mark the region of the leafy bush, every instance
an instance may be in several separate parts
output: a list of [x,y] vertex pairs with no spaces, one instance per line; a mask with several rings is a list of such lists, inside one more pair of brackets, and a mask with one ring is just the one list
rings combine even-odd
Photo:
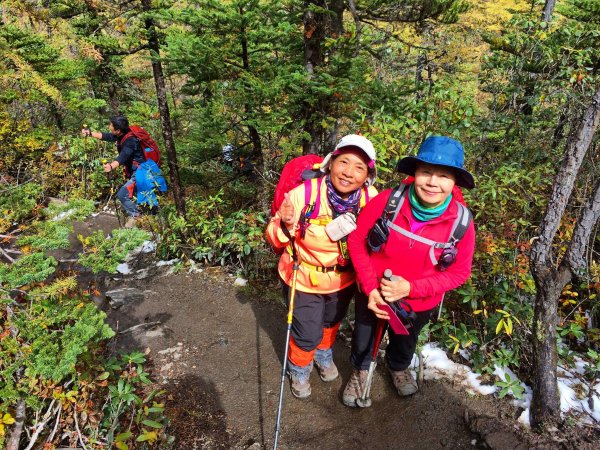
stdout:
[[161,231],[161,240],[157,250],[162,257],[181,256],[187,252],[190,256],[207,264],[232,265],[250,275],[255,274],[266,266],[271,254],[264,239],[264,231],[267,219],[264,213],[247,210],[227,212],[222,190],[219,194],[198,200],[188,201],[188,217],[187,221],[169,209],[163,210],[165,224]]
[[107,236],[100,230],[87,237],[78,236],[84,247],[84,251],[79,260],[80,264],[91,269],[95,274],[104,271],[110,273],[116,273],[117,267],[120,263],[124,262],[128,253],[141,245],[142,243],[150,238],[150,234],[143,230],[136,228],[129,229],[117,229],[113,231],[112,235]]
[[6,232],[13,224],[21,221],[31,216],[34,209],[38,204],[41,199],[42,190],[40,186],[32,182],[20,185],[4,187],[0,191],[0,233]]
[[82,220],[91,214],[95,209],[93,201],[81,199],[74,199],[64,204],[51,203],[42,213],[46,220],[38,221],[28,230],[28,234],[19,238],[16,242],[19,246],[28,246],[35,250],[45,250],[65,248],[69,247],[69,235],[73,231],[72,220]]
[[35,250],[46,250],[66,248],[69,247],[69,236],[73,229],[72,225],[63,222],[55,221],[43,221],[35,224],[32,229],[36,234],[23,236],[19,237],[16,242],[20,247],[29,247]]
[[54,272],[57,262],[53,257],[48,257],[43,253],[39,252],[23,256],[15,261],[13,264],[4,264],[0,263],[0,287],[7,289],[17,288],[26,285],[43,281]]
[[53,221],[76,220],[83,220],[88,216],[95,211],[95,206],[92,200],[74,198],[70,200],[65,204],[50,203],[50,205],[42,212],[48,219]]

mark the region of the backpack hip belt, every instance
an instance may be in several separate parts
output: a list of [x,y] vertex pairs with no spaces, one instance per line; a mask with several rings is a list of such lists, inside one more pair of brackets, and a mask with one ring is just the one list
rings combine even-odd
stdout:
[[[300,265],[304,266],[313,271],[321,273],[328,273],[333,271],[338,272],[346,272],[354,269],[352,264],[340,265],[342,264],[337,264],[330,266],[319,266],[308,263],[304,261],[300,261]],[[291,256],[292,252],[289,245],[286,249]]]

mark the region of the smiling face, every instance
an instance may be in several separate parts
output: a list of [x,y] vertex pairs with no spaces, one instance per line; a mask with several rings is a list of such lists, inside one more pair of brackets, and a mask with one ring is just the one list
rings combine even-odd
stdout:
[[349,148],[347,149],[341,149],[341,153],[334,158],[330,167],[330,178],[333,185],[338,193],[343,199],[347,199],[352,193],[363,186],[366,181],[369,174],[368,161],[366,155],[361,150]]
[[450,169],[443,166],[427,164],[428,163],[418,163],[415,170],[415,180],[414,182],[415,192],[420,202],[427,207],[436,207],[444,203],[451,193],[456,181],[455,173]]

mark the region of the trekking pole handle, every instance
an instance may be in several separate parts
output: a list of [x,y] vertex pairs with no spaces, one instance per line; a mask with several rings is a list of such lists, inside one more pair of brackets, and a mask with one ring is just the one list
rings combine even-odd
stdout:
[[387,280],[388,281],[392,281],[393,274],[392,270],[388,268],[389,269],[385,269],[383,276],[383,278]]

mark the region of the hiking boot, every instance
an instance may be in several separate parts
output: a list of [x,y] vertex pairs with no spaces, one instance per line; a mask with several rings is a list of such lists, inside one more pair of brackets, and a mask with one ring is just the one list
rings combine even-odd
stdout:
[[391,377],[394,385],[397,391],[400,396],[409,396],[415,394],[418,390],[418,385],[411,372],[409,368],[399,371],[394,371],[390,370]]
[[330,382],[336,379],[339,375],[338,370],[336,366],[332,361],[328,366],[321,365],[315,361],[315,365],[317,369],[318,374],[323,382]]
[[309,380],[313,365],[312,362],[306,366],[297,366],[288,360],[287,373],[290,379],[290,386],[292,393],[296,398],[303,399],[310,397],[311,393],[310,381]]
[[311,389],[309,380],[296,377],[290,374],[290,385],[292,394],[297,398],[302,399],[306,399],[310,397],[311,393]]
[[[358,407],[357,400],[361,398],[366,387],[366,382],[368,375],[368,370],[360,370],[354,369],[349,380],[346,385],[343,394],[343,398],[342,398],[344,405],[351,407]],[[371,399],[369,398],[361,403],[361,407],[371,407]]]

